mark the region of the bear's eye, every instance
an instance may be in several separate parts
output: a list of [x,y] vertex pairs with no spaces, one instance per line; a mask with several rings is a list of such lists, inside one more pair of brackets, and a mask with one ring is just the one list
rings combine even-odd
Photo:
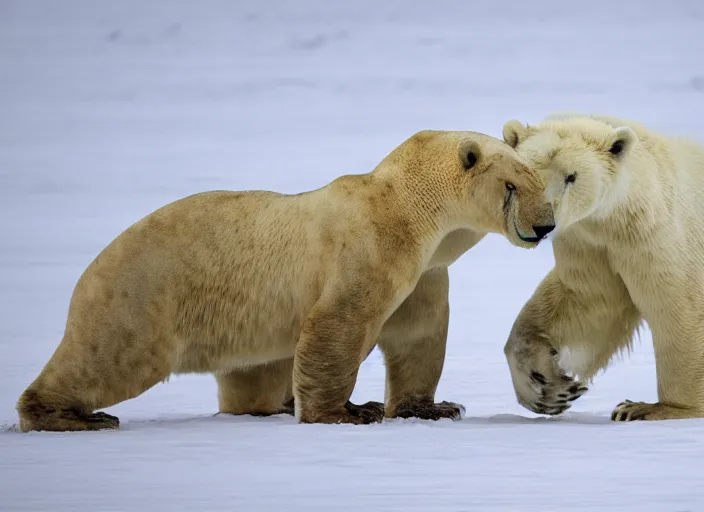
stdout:
[[574,183],[576,179],[576,173],[572,173],[568,175],[564,178],[564,180],[566,185],[569,184]]
[[609,151],[612,155],[617,155],[621,153],[624,147],[624,141],[620,140],[618,140],[614,142]]
[[510,199],[511,199],[512,195],[516,188],[514,184],[510,182],[506,182],[505,184],[506,192],[504,200],[504,210],[508,207]]
[[465,170],[469,170],[470,169],[475,165],[477,161],[477,157],[474,152],[471,151],[467,153],[465,163],[464,161]]

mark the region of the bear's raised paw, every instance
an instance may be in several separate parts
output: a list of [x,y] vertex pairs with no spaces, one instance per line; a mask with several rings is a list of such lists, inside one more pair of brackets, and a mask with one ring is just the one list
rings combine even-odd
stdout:
[[561,375],[559,379],[551,380],[546,379],[540,372],[532,371],[530,377],[532,385],[539,397],[536,401],[523,403],[522,404],[532,411],[539,414],[556,415],[563,413],[571,407],[572,403],[588,391],[588,388],[578,381],[567,375]]
[[550,343],[548,339],[542,336],[521,336],[515,335],[510,337],[504,349],[507,359],[517,399],[520,405],[537,414],[556,415],[563,413],[571,407],[574,401],[580,398],[589,389],[584,383],[573,376],[566,373],[559,363],[559,353]]

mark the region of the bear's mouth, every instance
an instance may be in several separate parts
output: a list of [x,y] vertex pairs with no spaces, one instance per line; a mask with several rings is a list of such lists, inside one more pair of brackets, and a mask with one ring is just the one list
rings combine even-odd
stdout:
[[531,236],[524,236],[520,231],[518,227],[517,227],[514,222],[514,229],[518,237],[523,241],[529,243],[533,243],[537,244],[545,237]]

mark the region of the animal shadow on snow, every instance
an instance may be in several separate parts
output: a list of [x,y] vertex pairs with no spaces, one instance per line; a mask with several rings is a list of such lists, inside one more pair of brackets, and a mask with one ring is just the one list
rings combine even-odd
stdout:
[[[437,421],[423,420],[415,418],[403,419],[398,418],[385,420],[380,424],[365,425],[361,428],[382,428],[392,426],[400,427],[404,425],[419,425],[443,428],[471,428],[476,426],[505,425],[521,425],[560,424],[564,425],[577,424],[581,425],[590,424],[611,424],[609,416],[586,413],[567,413],[556,417],[529,417],[513,414],[501,414],[485,417],[465,417],[460,420],[441,419]],[[163,416],[151,419],[138,419],[130,420],[125,418],[118,431],[104,431],[108,432],[132,431],[156,428],[167,428],[171,429],[190,428],[201,426],[224,425],[231,426],[235,425],[260,426],[265,428],[283,426],[293,426],[298,425],[293,416],[284,414],[262,417],[249,415],[234,415],[215,413],[216,414],[188,416],[183,415]],[[9,422],[0,424],[0,433],[21,433],[18,424]],[[361,426],[346,426],[350,428],[358,428]]]

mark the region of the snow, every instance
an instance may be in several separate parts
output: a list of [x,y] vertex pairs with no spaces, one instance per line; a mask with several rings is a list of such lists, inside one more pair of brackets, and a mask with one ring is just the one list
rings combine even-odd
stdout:
[[[267,189],[296,192],[321,186],[340,174],[366,172],[407,136],[425,128],[478,130],[500,137],[503,122],[514,117],[530,123],[557,109],[603,112],[634,118],[668,132],[683,133],[704,140],[704,3],[639,1],[540,2],[386,1],[326,2],[322,0],[218,1],[186,2],[4,0],[0,5],[0,335],[0,500],[1,510],[370,510],[389,511],[566,510],[683,511],[703,508],[704,422],[695,420],[619,424],[609,421],[610,410],[623,399],[656,401],[655,369],[650,333],[646,330],[632,355],[614,364],[566,414],[548,420],[517,405],[502,349],[516,313],[554,262],[549,244],[530,251],[512,247],[501,237],[489,236],[451,267],[451,321],[446,363],[436,399],[464,403],[468,417],[458,422],[391,421],[375,426],[298,425],[291,416],[262,418],[217,416],[216,388],[212,376],[179,376],[107,411],[121,417],[120,431],[87,433],[17,433],[14,401],[51,355],[62,335],[71,290],[83,269],[122,229],[168,201],[206,189]],[[353,401],[382,400],[385,368],[376,350],[362,366]]]

